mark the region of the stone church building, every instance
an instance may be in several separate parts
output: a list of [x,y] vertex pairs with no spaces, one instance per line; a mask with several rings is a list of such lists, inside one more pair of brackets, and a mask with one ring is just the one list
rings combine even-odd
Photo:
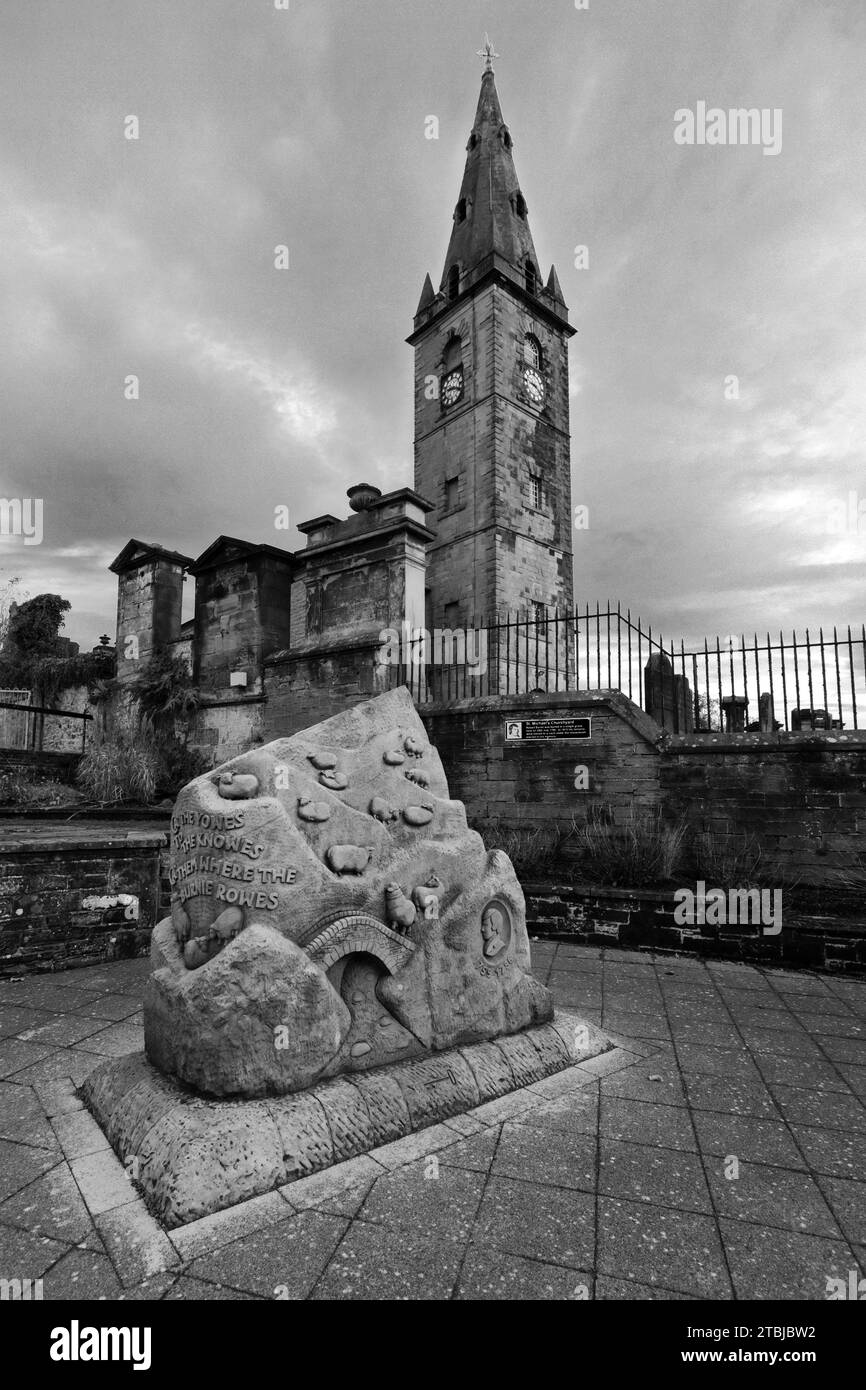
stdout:
[[[117,671],[121,685],[135,679],[157,650],[171,649],[186,658],[205,701],[202,736],[218,760],[232,755],[260,736],[286,733],[378,692],[387,675],[377,658],[383,630],[462,629],[517,611],[536,619],[573,603],[568,368],[568,340],[573,334],[556,271],[541,275],[512,149],[488,55],[438,291],[427,274],[408,341],[415,353],[415,486],[386,493],[365,484],[349,489],[349,519],[322,514],[298,525],[307,543],[298,553],[221,535],[197,558],[133,538],[110,565],[118,580]],[[195,583],[195,618],[181,624],[183,585],[189,575]]]

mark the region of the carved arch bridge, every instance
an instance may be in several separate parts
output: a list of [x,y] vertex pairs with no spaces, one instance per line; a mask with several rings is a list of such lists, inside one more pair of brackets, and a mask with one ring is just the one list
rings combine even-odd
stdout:
[[393,975],[410,960],[415,950],[415,945],[371,915],[360,913],[351,913],[318,923],[299,939],[298,943],[324,972],[342,957],[351,954],[369,954],[381,962],[389,973]]

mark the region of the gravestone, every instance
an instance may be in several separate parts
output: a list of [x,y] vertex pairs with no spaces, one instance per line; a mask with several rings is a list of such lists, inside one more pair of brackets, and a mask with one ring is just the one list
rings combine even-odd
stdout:
[[652,653],[644,666],[644,707],[647,713],[667,730],[680,734],[691,733],[694,728],[694,712],[691,686],[684,675],[675,674],[672,663],[664,653]]
[[159,1213],[172,1222],[191,1219],[499,1095],[603,1049],[602,1037],[587,1025],[553,1021],[553,997],[531,974],[523,894],[510,860],[468,827],[463,804],[450,799],[443,767],[406,690],[397,690],[338,714],[314,728],[250,751],[188,784],[178,797],[171,823],[172,914],[155,928],[144,1006],[146,1056],[105,1064],[85,1084],[89,1103],[124,1161],[136,1154],[142,1187]]

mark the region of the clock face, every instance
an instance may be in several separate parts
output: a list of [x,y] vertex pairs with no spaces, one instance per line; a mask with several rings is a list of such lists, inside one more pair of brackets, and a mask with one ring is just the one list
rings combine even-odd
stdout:
[[443,378],[441,386],[441,398],[444,406],[448,408],[457,403],[462,397],[464,384],[463,369],[460,367],[451,371]]
[[539,407],[544,403],[545,395],[545,388],[543,379],[539,371],[527,366],[524,370],[524,380],[526,391],[532,404]]

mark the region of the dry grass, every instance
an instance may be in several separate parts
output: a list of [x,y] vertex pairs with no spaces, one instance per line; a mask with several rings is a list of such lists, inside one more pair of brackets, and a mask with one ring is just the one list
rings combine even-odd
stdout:
[[665,884],[673,879],[682,858],[686,842],[687,828],[684,820],[666,821],[658,810],[635,811],[632,807],[624,823],[616,825],[608,807],[608,817],[583,823],[572,821],[569,850],[577,858],[577,871],[580,878],[591,883],[627,888]]
[[761,866],[762,852],[760,844],[755,837],[744,832],[737,833],[733,831],[724,833],[706,830],[693,834],[691,852],[696,876],[709,884],[723,888],[736,887],[747,888],[760,885],[763,878]]
[[481,835],[488,849],[499,849],[505,852],[512,862],[518,875],[529,877],[544,873],[558,857],[564,836],[560,826],[507,826],[497,819],[483,823],[477,823],[473,826]]

